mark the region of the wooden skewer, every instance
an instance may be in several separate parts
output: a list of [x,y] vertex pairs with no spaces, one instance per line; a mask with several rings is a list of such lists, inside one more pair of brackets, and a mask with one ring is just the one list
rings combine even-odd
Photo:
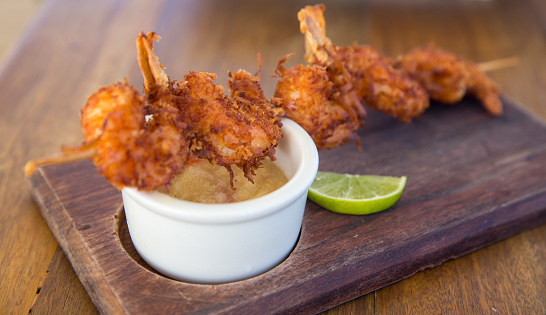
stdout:
[[506,58],[488,61],[477,64],[478,67],[481,71],[486,72],[502,69],[515,66],[519,64],[519,58],[515,57],[508,57],[510,58]]
[[[36,168],[44,165],[57,164],[90,158],[92,158],[96,153],[96,149],[92,147],[87,149],[79,151],[68,151],[54,155],[35,160],[32,160],[26,163],[24,170],[26,176],[30,176]],[[509,57],[480,63],[476,65],[481,71],[486,72],[502,69],[515,66],[519,64],[519,58],[515,57]],[[144,61],[145,50],[140,47],[139,62]],[[261,69],[261,56],[258,54],[258,61]]]
[[91,158],[96,155],[96,151],[94,147],[81,151],[73,151],[65,152],[46,157],[41,158],[36,160],[32,160],[26,163],[24,170],[26,177],[30,176],[34,170],[38,167],[46,165],[57,164],[75,161],[85,159]]

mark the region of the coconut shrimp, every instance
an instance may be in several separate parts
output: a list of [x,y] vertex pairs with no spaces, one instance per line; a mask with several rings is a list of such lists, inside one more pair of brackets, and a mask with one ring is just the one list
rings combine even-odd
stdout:
[[[314,65],[297,65],[288,69],[284,68],[283,63],[287,61],[288,55],[279,61],[275,72],[280,79],[277,83],[273,101],[278,106],[284,110],[286,116],[298,123],[312,138],[318,149],[331,148],[344,144],[350,140],[355,140],[359,146],[359,139],[355,132],[363,123],[357,116],[356,112],[348,112],[347,109],[357,108],[360,104],[347,106],[347,100],[343,99],[340,91],[336,91],[334,85],[330,80],[325,68]],[[356,98],[353,102],[359,102]]]
[[401,70],[394,68],[390,59],[384,56],[372,47],[355,45],[349,46],[335,46],[325,33],[324,4],[314,6],[307,6],[298,12],[298,17],[300,24],[300,30],[305,36],[305,58],[309,63],[325,67],[333,83],[339,90],[353,92],[367,105],[380,111],[397,118],[402,121],[410,121],[414,118],[420,116],[429,105],[428,95],[418,82],[414,80]]
[[29,162],[24,169],[28,176],[39,165],[58,163],[84,158],[92,158],[97,169],[115,188],[132,187],[147,191],[167,186],[174,176],[181,172],[192,158],[204,158],[229,170],[233,179],[232,164],[240,167],[250,181],[261,160],[268,156],[274,160],[275,148],[281,135],[281,121],[268,104],[252,99],[245,99],[245,95],[263,95],[254,76],[246,75],[241,69],[232,79],[246,88],[234,88],[234,93],[238,94],[236,102],[224,94],[224,88],[214,83],[215,74],[192,72],[185,76],[183,81],[172,81],[167,75],[153,52],[153,42],[160,37],[152,32],[145,34],[141,32],[137,38],[138,61],[144,78],[144,96],[125,81],[101,88],[90,96],[82,109],[80,122],[84,136],[83,145],[72,148],[65,148],[62,154]]
[[35,167],[44,164],[59,163],[86,157],[91,158],[98,171],[116,188],[135,187],[141,190],[147,191],[166,186],[175,174],[183,170],[190,156],[187,142],[175,124],[171,123],[172,119],[168,113],[162,113],[162,117],[155,120],[153,124],[147,124],[145,117],[145,105],[143,96],[125,81],[100,88],[88,98],[81,111],[80,123],[83,131],[84,141],[81,146],[65,148],[62,153],[56,156],[30,162],[26,167],[26,172],[28,176]]
[[216,74],[190,71],[182,81],[171,81],[164,71],[153,51],[153,39],[158,39],[155,33],[140,34],[137,42],[139,46],[139,59],[145,82],[145,88],[152,97],[148,97],[151,108],[172,108],[179,112],[180,118],[187,126],[184,132],[190,142],[190,150],[195,157],[207,159],[214,164],[226,167],[233,177],[231,166],[235,165],[243,170],[246,178],[252,181],[252,177],[264,158],[268,157],[274,160],[277,141],[282,135],[280,118],[276,115],[272,107],[267,101],[259,84],[260,79],[241,69],[234,74],[230,73],[228,84],[230,88],[230,96],[226,95],[224,87],[215,84]]
[[453,104],[458,102],[466,95],[470,95],[476,97],[483,105],[487,112],[494,116],[500,116],[502,113],[502,105],[499,97],[500,93],[495,83],[489,78],[485,74],[478,66],[470,61],[462,59],[453,54],[433,45],[428,45],[413,50],[407,54],[399,57],[395,63],[395,67],[401,69],[421,83],[426,90],[432,100],[448,104]]

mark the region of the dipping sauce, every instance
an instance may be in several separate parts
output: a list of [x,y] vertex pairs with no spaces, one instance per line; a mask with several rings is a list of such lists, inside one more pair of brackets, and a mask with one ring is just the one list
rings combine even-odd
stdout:
[[269,159],[265,159],[253,178],[254,184],[244,177],[243,171],[236,167],[232,167],[234,174],[234,190],[231,186],[230,181],[230,175],[226,168],[217,165],[213,165],[206,160],[199,160],[188,167],[180,174],[175,177],[170,183],[168,194],[176,198],[199,203],[227,203],[247,200],[259,197],[267,194],[279,188],[289,181],[283,170]]

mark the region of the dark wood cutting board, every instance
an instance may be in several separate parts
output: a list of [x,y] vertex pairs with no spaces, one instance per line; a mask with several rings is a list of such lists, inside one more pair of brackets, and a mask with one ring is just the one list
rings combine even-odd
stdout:
[[120,193],[99,176],[89,160],[40,168],[28,180],[30,191],[41,212],[98,310],[104,313],[260,313],[316,313],[410,276],[420,270],[435,266],[530,228],[546,223],[546,128],[543,123],[532,118],[511,101],[504,98],[505,114],[499,118],[489,117],[476,101],[467,98],[455,106],[433,104],[423,117],[409,124],[401,123],[371,110],[364,126],[360,131],[362,151],[352,144],[320,152],[320,170],[364,174],[408,176],[407,185],[398,203],[388,211],[366,216],[355,216],[330,213],[308,200],[300,239],[292,254],[277,267],[252,279],[221,285],[201,285],[175,281],[160,275],[142,261],[132,246],[126,226]]

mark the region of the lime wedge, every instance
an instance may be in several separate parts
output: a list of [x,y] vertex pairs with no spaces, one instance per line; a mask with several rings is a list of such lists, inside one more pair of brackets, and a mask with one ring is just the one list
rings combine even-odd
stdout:
[[327,210],[340,213],[357,215],[370,214],[385,210],[394,205],[399,198],[405,186],[407,178],[406,176],[400,177],[381,176],[371,175],[357,175],[343,174],[328,172],[318,172],[314,181],[308,191],[308,198]]

